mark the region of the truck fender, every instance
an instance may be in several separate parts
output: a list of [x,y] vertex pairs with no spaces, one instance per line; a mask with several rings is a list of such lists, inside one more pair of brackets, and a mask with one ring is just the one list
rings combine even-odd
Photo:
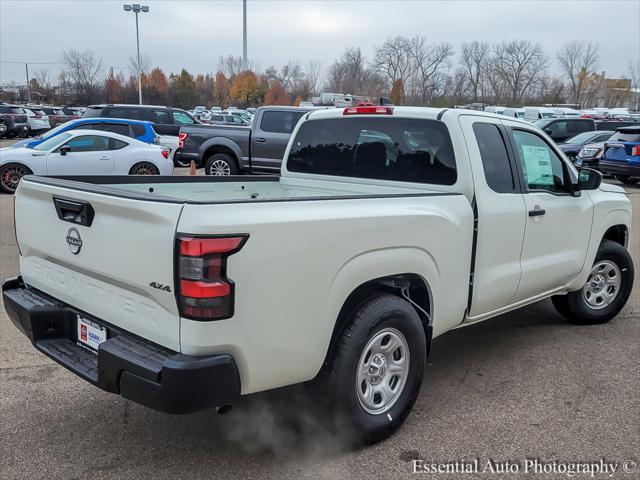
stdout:
[[599,247],[607,231],[612,227],[620,225],[625,225],[628,231],[631,221],[631,217],[629,211],[622,209],[618,209],[607,212],[605,216],[600,220],[595,216],[591,236],[583,267],[581,271],[567,286],[567,291],[575,291],[579,290],[583,287],[587,280],[596,256]]
[[[322,338],[318,339],[322,346],[326,360],[331,344],[332,336],[342,308],[349,297],[357,288],[373,280],[391,276],[411,274],[420,278],[428,288],[431,308],[430,314],[432,318],[436,316],[439,296],[440,272],[436,261],[430,253],[418,247],[394,247],[364,252],[348,260],[335,275],[327,293],[321,317],[325,323]],[[320,370],[323,364],[318,364],[314,377]]]
[[223,153],[228,153],[228,149],[232,152],[238,162],[240,162],[241,156],[241,150],[237,143],[227,138],[223,137],[212,137],[204,142],[199,149],[199,155],[202,162],[207,161],[204,157],[205,152],[212,147],[224,147],[220,149],[225,152]]

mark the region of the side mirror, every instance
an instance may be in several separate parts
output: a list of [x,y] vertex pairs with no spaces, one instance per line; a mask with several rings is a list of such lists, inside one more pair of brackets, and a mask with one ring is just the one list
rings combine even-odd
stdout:
[[596,170],[588,168],[583,168],[579,170],[578,179],[578,186],[580,190],[593,190],[598,189],[601,184],[603,177],[602,173]]
[[66,145],[65,145],[61,147],[60,147],[58,151],[59,151],[60,155],[64,156],[72,150],[70,146]]
[[547,135],[551,136],[553,132],[552,130],[547,128],[548,129],[544,129],[544,131]]

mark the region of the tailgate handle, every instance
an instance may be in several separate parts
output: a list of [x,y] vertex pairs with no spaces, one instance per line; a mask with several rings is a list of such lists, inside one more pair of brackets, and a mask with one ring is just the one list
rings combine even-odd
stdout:
[[53,199],[54,203],[59,219],[72,223],[85,226],[91,226],[95,215],[95,212],[90,203],[74,200],[70,200],[54,196]]

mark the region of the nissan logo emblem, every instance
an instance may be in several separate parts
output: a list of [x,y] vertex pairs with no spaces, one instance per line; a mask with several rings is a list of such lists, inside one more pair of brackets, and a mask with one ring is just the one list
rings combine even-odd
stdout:
[[66,240],[69,249],[71,253],[77,255],[80,251],[82,247],[82,240],[80,234],[76,228],[70,228],[67,233]]

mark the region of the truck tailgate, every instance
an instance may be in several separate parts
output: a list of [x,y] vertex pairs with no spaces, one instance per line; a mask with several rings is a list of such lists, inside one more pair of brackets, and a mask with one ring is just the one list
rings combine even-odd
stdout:
[[[174,253],[175,231],[183,204],[149,200],[139,200],[89,192],[32,182],[26,179],[20,183],[15,199],[16,232],[19,245],[22,277],[25,283],[102,321],[176,351],[180,351],[179,332],[179,315],[174,294]],[[89,205],[95,213],[90,225],[76,224],[72,219],[62,220],[60,216],[74,217],[73,209],[80,205]]]

